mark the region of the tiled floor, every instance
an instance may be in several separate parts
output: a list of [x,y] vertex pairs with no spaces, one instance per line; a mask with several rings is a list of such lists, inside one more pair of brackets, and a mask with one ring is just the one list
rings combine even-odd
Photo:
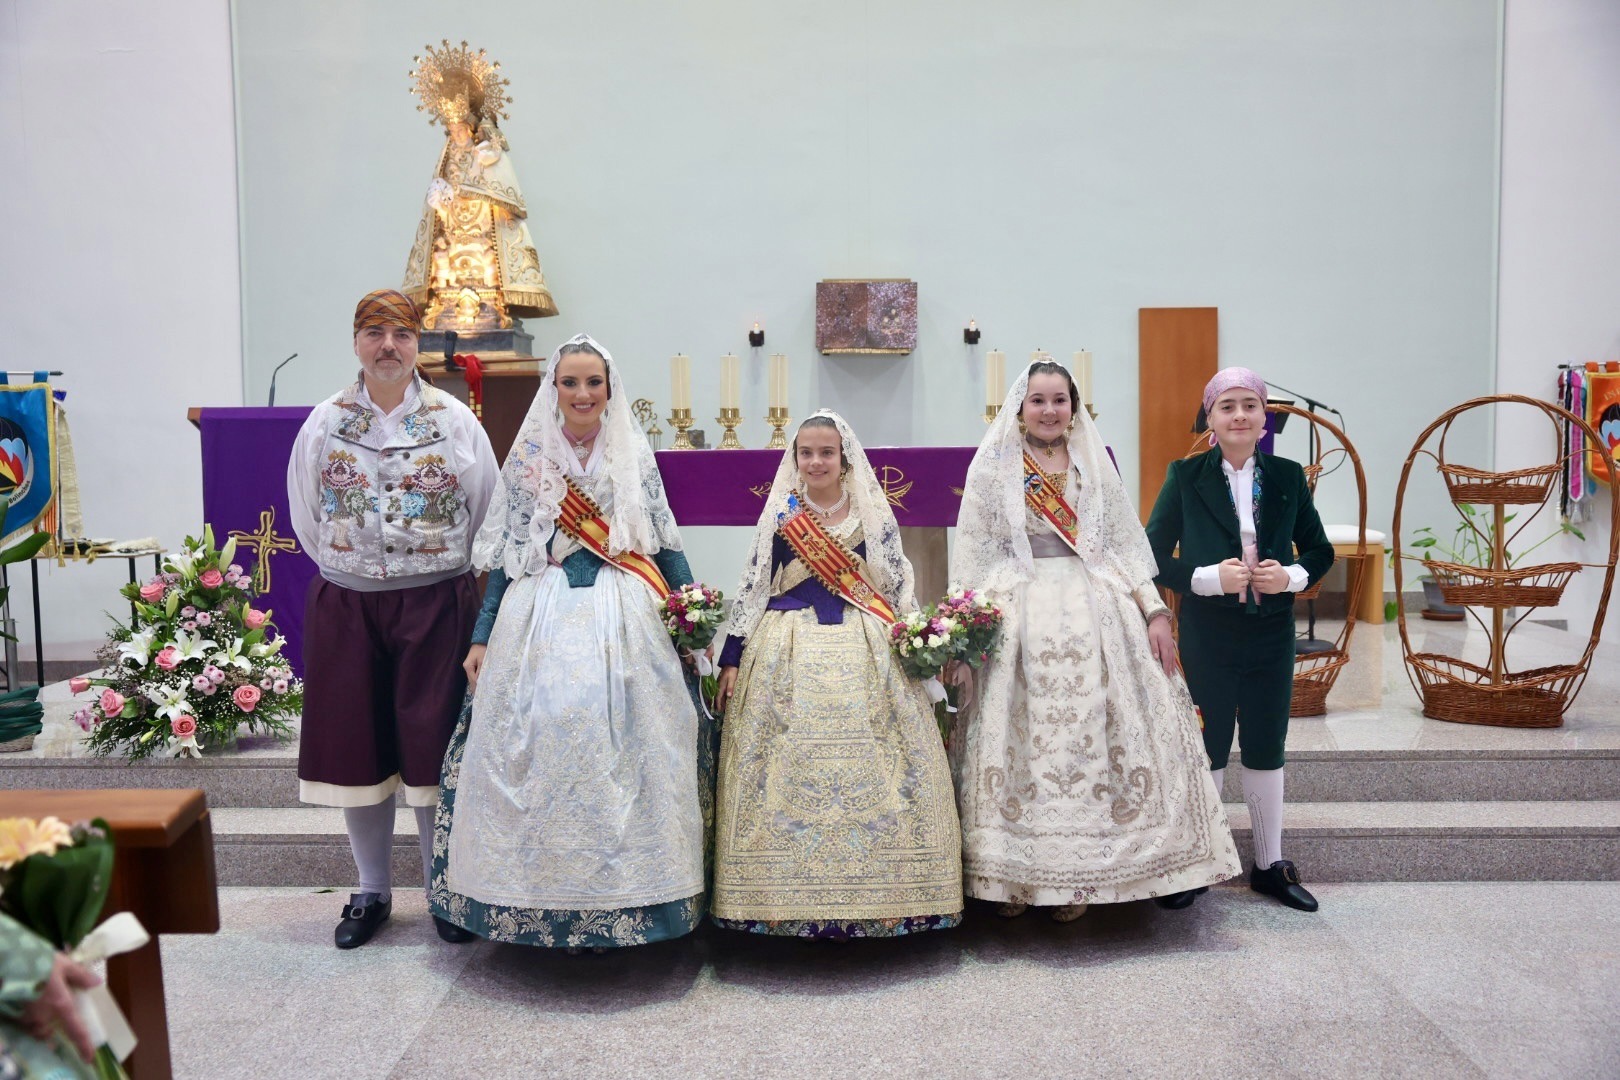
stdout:
[[394,918],[370,945],[340,953],[329,938],[344,896],[289,889],[224,889],[224,929],[218,936],[165,938],[164,950],[177,1077],[296,1077],[366,1080],[388,1077],[1043,1077],[1610,1077],[1620,1069],[1620,883],[1325,884],[1316,916],[1289,911],[1240,887],[1220,886],[1186,912],[1165,912],[1145,903],[1095,909],[1068,927],[1033,914],[1008,923],[976,906],[961,929],[900,940],[814,945],[705,930],[685,940],[593,957],[478,943],[452,947],[436,940],[419,895],[398,895]]

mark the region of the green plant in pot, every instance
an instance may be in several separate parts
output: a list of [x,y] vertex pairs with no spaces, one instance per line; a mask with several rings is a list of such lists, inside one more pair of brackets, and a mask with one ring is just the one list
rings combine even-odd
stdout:
[[[1493,516],[1470,504],[1457,503],[1459,519],[1451,536],[1444,541],[1429,525],[1415,530],[1409,546],[1421,551],[1425,566],[1436,559],[1465,566],[1487,569],[1492,567],[1496,528]],[[1507,547],[1505,537],[1503,554],[1505,567],[1513,568],[1526,556],[1555,537],[1568,534],[1584,541],[1584,534],[1569,522],[1560,520],[1559,528],[1516,554]],[[1466,608],[1446,603],[1432,573],[1426,572],[1418,578],[1423,588],[1427,607],[1430,611],[1460,617]],[[1503,515],[1504,532],[1519,514],[1515,512]]]
[[[29,749],[35,736],[42,730],[43,707],[37,701],[40,686],[15,686],[15,673],[8,673],[13,679],[13,689],[0,694],[0,751],[17,751]],[[0,566],[24,562],[34,557],[51,538],[50,533],[36,533],[0,552]],[[0,495],[0,536],[4,535],[4,523],[10,500]],[[8,587],[0,587],[0,605],[4,605],[9,593]],[[13,635],[6,634],[0,628],[0,637],[14,639]]]

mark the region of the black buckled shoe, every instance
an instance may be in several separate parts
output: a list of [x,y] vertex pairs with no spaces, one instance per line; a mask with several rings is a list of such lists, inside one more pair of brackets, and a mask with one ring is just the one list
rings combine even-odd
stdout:
[[433,921],[439,937],[447,943],[464,943],[473,939],[477,936],[472,932],[445,920],[435,915]]
[[1208,892],[1209,887],[1205,886],[1153,898],[1155,903],[1161,908],[1169,910],[1181,910],[1192,906],[1198,895]]
[[335,945],[341,949],[350,949],[358,947],[369,941],[381,924],[388,919],[391,913],[391,900],[382,900],[377,893],[351,894],[349,903],[343,908],[341,920],[334,933]]
[[1314,912],[1318,910],[1318,901],[1302,886],[1295,865],[1289,860],[1279,860],[1263,871],[1256,864],[1250,872],[1250,886],[1252,890],[1274,897],[1287,906],[1301,911]]

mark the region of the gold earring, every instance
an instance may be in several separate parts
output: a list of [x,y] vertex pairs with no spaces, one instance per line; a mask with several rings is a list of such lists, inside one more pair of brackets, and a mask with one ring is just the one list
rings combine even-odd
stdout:
[[1021,434],[1027,434],[1027,427],[1024,418],[1020,415],[1017,419],[1017,424]]

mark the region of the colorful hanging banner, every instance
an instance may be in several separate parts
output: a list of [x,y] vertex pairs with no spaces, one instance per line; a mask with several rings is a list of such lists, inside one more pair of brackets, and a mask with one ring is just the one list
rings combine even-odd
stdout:
[[55,456],[54,421],[55,404],[45,371],[35,371],[31,383],[11,383],[5,372],[0,371],[0,495],[7,503],[0,549],[7,548],[30,533],[53,530],[56,492],[52,481]]
[[[1599,369],[1599,365],[1590,362],[1587,366],[1586,415],[1588,422],[1597,432],[1612,455],[1620,457],[1620,371]],[[1601,454],[1595,451],[1587,451],[1588,471],[1595,480],[1606,483],[1610,480],[1607,466]],[[1614,368],[1620,365],[1608,364],[1604,368]]]

